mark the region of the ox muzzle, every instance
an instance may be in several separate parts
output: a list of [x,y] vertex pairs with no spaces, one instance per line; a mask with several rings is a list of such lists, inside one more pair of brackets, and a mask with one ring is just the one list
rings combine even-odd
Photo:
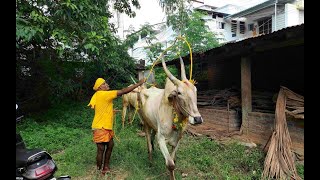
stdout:
[[203,118],[200,116],[196,116],[198,117],[194,117],[194,122],[195,126],[196,124],[200,124],[203,123]]

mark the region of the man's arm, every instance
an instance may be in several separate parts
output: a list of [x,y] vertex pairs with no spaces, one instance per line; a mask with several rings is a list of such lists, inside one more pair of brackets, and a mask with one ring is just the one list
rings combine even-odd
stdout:
[[117,91],[117,96],[121,96],[122,95],[130,92],[139,86],[143,84],[146,80],[146,78],[141,79],[138,83],[137,83],[133,85],[122,89]]

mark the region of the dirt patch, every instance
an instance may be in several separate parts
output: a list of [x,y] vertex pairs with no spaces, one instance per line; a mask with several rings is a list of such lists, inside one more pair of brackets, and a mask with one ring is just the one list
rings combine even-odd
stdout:
[[123,180],[127,178],[128,176],[127,172],[123,170],[117,170],[113,169],[112,168],[111,173],[109,173],[104,176],[102,176],[100,172],[97,171],[95,166],[92,166],[87,172],[85,176],[77,177],[72,177],[72,180],[112,180]]
[[233,142],[236,141],[240,144],[246,146],[250,148],[257,147],[257,144],[252,141],[251,139],[244,135],[241,135],[240,131],[231,131],[219,128],[214,128],[212,125],[210,126],[205,122],[200,125],[195,126],[189,125],[187,130],[187,134],[188,133],[194,136],[205,136],[222,144],[228,144]]
[[[231,142],[236,141],[240,144],[241,144],[250,148],[260,146],[264,152],[268,152],[268,146],[267,142],[264,142],[260,144],[256,142],[262,142],[261,139],[257,138],[256,137],[243,134],[240,133],[240,131],[229,131],[225,129],[218,128],[214,128],[213,125],[207,125],[210,123],[206,122],[205,122],[200,125],[195,126],[189,125],[187,130],[187,134],[188,133],[194,136],[205,136],[218,142],[223,144],[227,144]],[[293,151],[295,155],[296,161],[299,163],[304,164],[304,150],[302,147],[302,150],[298,149],[293,149]]]

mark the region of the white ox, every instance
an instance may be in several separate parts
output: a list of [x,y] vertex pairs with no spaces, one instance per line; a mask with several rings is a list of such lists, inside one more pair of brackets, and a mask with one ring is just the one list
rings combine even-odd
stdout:
[[[140,106],[139,113],[144,122],[144,126],[148,147],[149,159],[152,160],[153,140],[156,135],[157,141],[166,163],[167,168],[170,172],[170,179],[175,179],[174,173],[175,165],[175,155],[179,146],[179,142],[188,124],[188,120],[191,125],[200,124],[204,121],[203,120],[197,108],[197,89],[186,77],[184,65],[182,58],[180,56],[181,72],[181,80],[180,80],[173,76],[167,68],[163,58],[162,59],[162,65],[167,76],[165,87],[164,89],[155,88],[155,87],[147,89],[142,89],[139,96],[141,105]],[[172,146],[172,151],[170,155],[167,145],[168,144]],[[173,124],[174,119],[178,121]]]
[[[128,120],[129,124],[133,124],[132,123],[134,117],[133,116],[135,112],[138,107],[138,92],[140,92],[142,87],[143,86],[139,86],[132,91],[126,94],[122,95],[122,105],[123,103],[122,111],[122,125],[124,128],[125,118],[126,120],[127,109],[128,111]],[[141,119],[138,113],[136,113],[139,118]]]

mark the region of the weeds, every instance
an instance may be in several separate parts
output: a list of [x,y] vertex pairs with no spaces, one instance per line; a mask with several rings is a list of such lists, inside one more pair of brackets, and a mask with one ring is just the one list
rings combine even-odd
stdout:
[[[56,175],[69,175],[74,179],[98,179],[95,170],[95,163],[96,147],[92,140],[91,124],[93,116],[93,110],[87,107],[87,101],[81,103],[67,102],[53,106],[47,113],[29,115],[20,123],[16,125],[16,131],[20,131],[28,148],[41,148],[46,150],[51,153],[59,168]],[[252,179],[260,179],[263,169],[264,155],[259,148],[255,148],[251,149],[236,143],[224,145],[204,137],[194,137],[186,134],[182,140],[177,154],[176,169],[175,173],[176,179],[235,179],[239,180]],[[165,162],[157,143],[155,143],[155,149],[153,153],[153,161],[149,162],[147,150],[147,146],[145,138],[137,135],[137,131],[141,129],[138,118],[134,120],[132,125],[125,124],[124,130],[121,125],[121,113],[117,113],[116,117],[115,132],[120,141],[115,140],[115,144],[111,158],[111,162],[112,174],[108,175],[108,179],[125,179],[129,180],[144,179],[155,179],[160,180],[168,179],[168,171],[165,166]],[[297,168],[300,177],[304,178],[304,165],[298,165]],[[121,109],[121,97],[115,101],[115,108]]]

